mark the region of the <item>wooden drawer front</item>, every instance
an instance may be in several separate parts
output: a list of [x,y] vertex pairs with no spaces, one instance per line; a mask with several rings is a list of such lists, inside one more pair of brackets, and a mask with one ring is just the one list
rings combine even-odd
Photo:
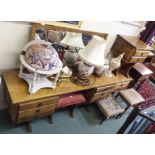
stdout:
[[30,120],[36,117],[39,117],[49,115],[53,113],[55,109],[55,106],[51,105],[47,106],[45,106],[40,108],[30,109],[32,110],[19,111],[18,116],[18,123],[24,122],[25,121]]
[[117,83],[115,87],[115,91],[117,88],[121,88],[124,87],[122,88],[126,87],[127,88],[130,82],[123,82],[121,83]]
[[102,92],[99,92],[94,94],[93,98],[105,96],[107,94],[109,94],[115,90],[113,89],[105,91]]
[[109,96],[109,94],[105,94],[105,95],[98,97],[94,97],[88,102],[91,103],[96,102],[108,96]]
[[31,102],[26,103],[22,104],[19,105],[19,110],[21,110],[19,111],[32,109],[44,106],[52,105],[56,105],[58,101],[59,97],[53,97],[53,98],[46,100],[42,100]]
[[115,89],[115,85],[109,85],[111,86],[100,87],[96,88],[96,92],[101,92],[113,89],[114,87]]
[[145,51],[137,50],[136,51],[133,56],[138,57],[147,57],[149,53],[149,51]]
[[128,61],[128,62],[133,63],[141,62],[141,63],[145,61],[146,57],[131,57]]
[[124,90],[122,89],[127,89],[130,82],[124,82],[116,84],[115,91]]

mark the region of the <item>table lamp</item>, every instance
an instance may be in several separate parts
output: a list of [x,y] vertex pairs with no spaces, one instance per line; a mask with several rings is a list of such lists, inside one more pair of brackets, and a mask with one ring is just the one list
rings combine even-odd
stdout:
[[78,67],[78,72],[77,74],[79,78],[84,79],[85,79],[93,73],[94,69],[94,67],[100,67],[104,65],[104,53],[106,45],[106,43],[105,39],[102,38],[98,36],[93,36],[92,40],[90,41],[86,47],[78,52],[78,54],[81,60],[82,60]]
[[82,38],[82,34],[80,33],[67,32],[66,36],[62,39],[61,43],[68,46],[69,47],[68,51],[67,49],[64,55],[64,57],[66,64],[70,64],[73,65],[77,63],[78,54],[77,53],[79,49],[84,48],[84,46]]

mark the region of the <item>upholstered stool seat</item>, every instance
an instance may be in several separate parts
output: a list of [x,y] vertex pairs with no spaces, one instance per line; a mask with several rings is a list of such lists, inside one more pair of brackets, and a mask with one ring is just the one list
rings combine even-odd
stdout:
[[[124,112],[124,110],[120,105],[114,98],[112,95],[108,96],[107,98],[103,99],[98,102],[97,103],[97,104],[99,108],[106,118],[107,119],[111,117],[116,116]],[[100,123],[101,125],[105,119],[104,117]]]
[[141,102],[145,101],[145,100],[135,89],[131,88],[129,89],[119,91],[119,94],[126,102],[128,104],[131,106],[135,105]]
[[83,104],[87,101],[86,100],[83,95],[82,93],[78,92],[74,93],[71,93],[63,95],[60,96],[58,103],[56,107],[56,109],[64,108],[70,106],[70,110],[69,108],[70,112],[72,118],[73,116],[73,109],[75,105]]
[[129,89],[119,91],[116,97],[119,96],[124,100],[127,106],[126,107],[124,113],[121,114],[120,117],[128,110],[128,108],[132,106],[133,107],[141,102],[143,102],[146,100],[141,96],[142,95],[138,93],[135,89],[131,88]]
[[78,92],[74,93],[71,93],[60,96],[58,103],[56,107],[57,108],[61,108],[66,107],[71,105],[75,105],[82,104],[86,102],[86,100],[83,95],[82,93]]

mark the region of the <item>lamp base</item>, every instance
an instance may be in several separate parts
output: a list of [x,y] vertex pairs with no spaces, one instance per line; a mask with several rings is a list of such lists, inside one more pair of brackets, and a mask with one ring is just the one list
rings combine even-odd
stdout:
[[76,75],[79,79],[84,80],[89,78],[86,77],[82,77],[78,72]]
[[78,85],[82,86],[86,86],[90,85],[90,80],[87,78],[80,77],[78,74],[75,74],[71,76],[70,79],[72,82]]

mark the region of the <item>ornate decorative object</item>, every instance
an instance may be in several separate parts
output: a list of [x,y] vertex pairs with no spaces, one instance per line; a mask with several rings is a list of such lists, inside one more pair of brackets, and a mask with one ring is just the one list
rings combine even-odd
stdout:
[[122,54],[115,58],[112,58],[109,62],[109,68],[106,72],[105,75],[109,77],[112,77],[112,71],[120,67],[122,58],[123,58],[124,54],[123,52]]
[[[32,94],[36,92],[40,89],[45,87],[54,88],[56,87],[56,83],[60,74],[62,67],[62,63],[58,56],[57,52],[56,51],[51,45],[52,44],[43,40],[33,40],[24,46],[23,51],[20,57],[20,61],[21,61],[19,77],[25,80],[29,85],[29,93]],[[47,76],[48,77],[53,75],[56,75],[53,81],[48,80]],[[24,67],[31,73],[25,73],[23,72]]]

